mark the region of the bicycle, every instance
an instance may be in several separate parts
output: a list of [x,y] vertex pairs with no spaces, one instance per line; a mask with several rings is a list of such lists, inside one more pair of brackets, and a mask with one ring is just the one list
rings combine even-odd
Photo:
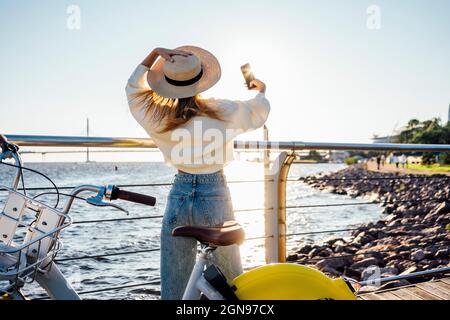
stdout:
[[351,285],[351,280],[342,278],[332,279],[316,269],[291,263],[278,263],[261,266],[246,272],[229,281],[225,277],[217,266],[212,263],[211,254],[217,247],[243,243],[245,234],[241,226],[236,221],[229,221],[218,227],[203,227],[181,226],[174,229],[171,235],[195,238],[200,244],[200,249],[197,256],[197,260],[192,272],[183,296],[183,300],[197,300],[204,297],[210,300],[229,300],[233,301],[240,300],[355,300],[356,296]]
[[[54,261],[57,254],[62,248],[60,237],[61,232],[72,224],[72,219],[69,214],[74,199],[84,199],[88,204],[100,207],[111,207],[126,212],[125,208],[110,202],[119,199],[151,206],[155,205],[156,199],[151,196],[122,190],[114,185],[103,186],[87,185],[76,186],[69,194],[63,194],[59,192],[56,186],[49,178],[35,170],[23,167],[18,146],[8,142],[5,136],[0,135],[0,163],[17,168],[17,172],[13,181],[12,187],[0,186],[0,190],[6,191],[7,195],[4,207],[0,214],[0,300],[26,300],[21,290],[25,285],[35,281],[43,288],[51,299],[62,300],[80,300],[80,297],[58,268]],[[42,175],[51,181],[55,188],[58,197],[57,204],[53,207],[35,199],[39,196],[31,197],[25,194],[23,175],[25,169]],[[68,198],[61,211],[57,208],[60,195],[68,196]],[[97,194],[85,199],[77,195],[83,192],[89,192]],[[15,164],[8,164],[1,161],[12,158]],[[17,191],[21,180],[24,193]]]
[[[23,185],[23,168],[18,146],[10,143],[0,134],[0,163],[6,159],[14,159],[17,171],[12,188],[0,187],[8,192],[6,203],[0,215],[0,298],[21,300],[26,299],[20,290],[24,285],[35,281],[45,290],[51,299],[80,300],[79,296],[58,268],[54,261],[56,255],[62,248],[59,234],[73,222],[69,214],[74,199],[83,199],[89,204],[102,207],[109,206],[127,212],[119,205],[103,201],[120,199],[153,206],[156,201],[154,197],[122,190],[113,185],[103,186],[83,185],[76,187],[68,194],[55,193],[69,197],[63,208],[59,210],[19,192],[18,187],[21,180]],[[203,297],[210,300],[257,300],[290,299],[356,299],[349,279],[342,278],[332,279],[317,270],[305,266],[283,263],[265,265],[246,272],[228,282],[218,267],[213,264],[211,258],[212,253],[217,247],[243,243],[245,232],[236,221],[228,221],[218,227],[208,227],[181,226],[174,229],[171,235],[195,238],[200,244],[197,260],[192,272],[183,296],[183,300],[194,300]],[[97,194],[86,199],[78,197],[79,193],[89,191]],[[30,211],[34,214],[34,219],[26,216]],[[9,285],[1,287],[1,281],[7,281]],[[21,225],[26,231],[19,235]],[[23,244],[17,244],[20,238]]]

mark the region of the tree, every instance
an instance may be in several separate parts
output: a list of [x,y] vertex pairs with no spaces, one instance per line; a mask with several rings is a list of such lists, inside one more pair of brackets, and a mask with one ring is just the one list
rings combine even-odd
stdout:
[[407,125],[407,129],[411,130],[415,129],[420,125],[420,121],[417,119],[412,119],[410,120],[409,120]]
[[434,119],[424,121],[422,124],[423,129],[426,131],[431,131],[435,129],[440,127],[440,122],[441,122],[440,118],[432,118]]
[[308,155],[309,156],[305,156],[304,159],[309,160],[320,161],[318,162],[323,161],[323,159],[319,152],[318,152],[315,150],[311,150]]
[[[416,119],[413,119],[409,121],[405,129],[399,135],[399,142],[402,143],[431,144],[450,144],[450,124],[445,125],[441,125],[441,120],[437,117],[432,119],[421,122]],[[439,153],[424,153],[422,159],[424,164],[436,163],[436,156]],[[450,153],[441,153],[439,157],[441,163],[450,164]]]

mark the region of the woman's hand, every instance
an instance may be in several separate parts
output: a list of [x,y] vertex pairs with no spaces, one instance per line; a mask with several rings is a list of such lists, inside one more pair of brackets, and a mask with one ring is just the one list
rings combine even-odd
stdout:
[[186,57],[192,55],[192,53],[180,50],[174,50],[163,48],[155,48],[153,51],[165,60],[167,61],[174,62],[174,60],[171,56],[178,55]]
[[170,62],[174,62],[174,60],[171,56],[178,55],[184,56],[186,57],[192,55],[191,53],[184,51],[178,50],[174,50],[163,48],[156,48],[152,50],[152,51],[143,61],[141,64],[149,68],[153,67],[152,66],[159,56],[165,60]]
[[249,84],[250,91],[251,90],[257,90],[262,93],[265,93],[266,89],[266,87],[265,83],[258,79],[253,79]]

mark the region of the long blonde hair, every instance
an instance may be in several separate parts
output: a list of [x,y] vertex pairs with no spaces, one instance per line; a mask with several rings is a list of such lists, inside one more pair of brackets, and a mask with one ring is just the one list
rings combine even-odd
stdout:
[[155,122],[161,123],[164,119],[164,126],[160,131],[160,133],[169,132],[186,123],[192,118],[196,116],[204,116],[223,121],[218,111],[209,108],[199,95],[186,98],[166,98],[159,95],[151,89],[150,91],[139,95],[136,98],[144,100],[142,102],[147,105],[147,112],[151,112],[151,116]]

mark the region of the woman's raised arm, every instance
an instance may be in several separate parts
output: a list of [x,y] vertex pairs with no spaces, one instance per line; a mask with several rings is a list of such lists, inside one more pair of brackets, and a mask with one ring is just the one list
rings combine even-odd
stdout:
[[192,54],[190,53],[179,50],[174,50],[163,48],[156,48],[152,50],[152,52],[142,61],[144,62],[140,63],[150,69],[159,56],[166,60],[170,62],[174,62],[172,56],[177,55],[185,56],[186,57]]

